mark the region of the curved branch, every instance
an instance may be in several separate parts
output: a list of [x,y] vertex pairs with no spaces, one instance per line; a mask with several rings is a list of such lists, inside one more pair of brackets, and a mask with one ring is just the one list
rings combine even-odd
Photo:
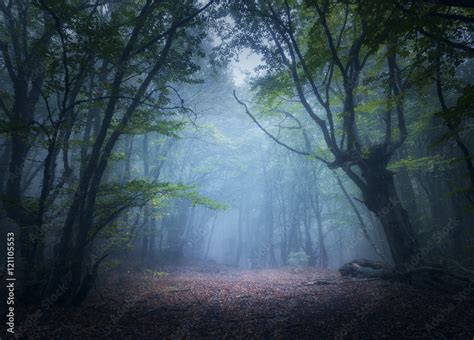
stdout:
[[309,152],[299,150],[292,147],[282,142],[265,129],[251,113],[248,108],[248,106],[237,97],[236,92],[234,89],[233,94],[233,95],[237,102],[245,108],[245,112],[262,131],[274,141],[278,144],[286,148],[291,151],[301,155],[314,157],[324,163],[329,165],[330,163],[326,160]]
[[311,149],[311,143],[307,132],[304,128],[300,120],[292,114],[291,113],[284,110],[277,110],[279,111],[292,119],[296,122],[298,126],[297,129],[303,130],[302,131],[305,142],[306,147],[308,150]]

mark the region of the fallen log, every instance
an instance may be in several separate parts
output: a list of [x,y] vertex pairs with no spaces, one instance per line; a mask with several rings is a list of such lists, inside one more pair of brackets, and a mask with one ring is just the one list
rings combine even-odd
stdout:
[[346,276],[358,278],[387,278],[393,276],[394,268],[383,263],[384,262],[375,261],[364,259],[360,259],[358,260],[354,260],[345,264],[339,268],[339,271],[342,276]]
[[471,270],[466,269],[460,273],[459,271],[454,271],[444,266],[426,263],[409,270],[402,271],[381,262],[364,259],[354,260],[345,264],[339,268],[340,274],[345,277],[372,279],[377,278],[388,280],[408,283],[421,288],[429,288],[452,294],[463,292],[474,297],[474,277]]

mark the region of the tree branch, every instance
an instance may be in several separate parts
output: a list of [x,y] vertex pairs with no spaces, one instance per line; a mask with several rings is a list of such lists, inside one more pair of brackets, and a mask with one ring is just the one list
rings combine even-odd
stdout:
[[282,142],[265,129],[251,113],[248,108],[248,106],[237,97],[236,92],[234,89],[233,93],[234,97],[238,103],[244,107],[246,113],[261,130],[274,141],[278,144],[282,146],[295,153],[305,156],[312,156],[326,164],[331,164],[326,160],[309,152],[298,150]]

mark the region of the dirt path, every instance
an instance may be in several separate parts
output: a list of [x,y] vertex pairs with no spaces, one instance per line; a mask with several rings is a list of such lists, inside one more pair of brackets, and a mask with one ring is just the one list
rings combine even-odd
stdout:
[[128,338],[132,339],[149,338],[281,338],[311,338],[315,339],[348,337],[365,339],[372,338],[407,338],[458,337],[471,339],[474,334],[474,304],[470,292],[462,292],[455,296],[419,289],[403,284],[376,280],[368,281],[343,280],[336,272],[308,270],[273,269],[269,270],[215,270],[211,272],[180,271],[161,278],[155,274],[131,275],[123,282],[111,277],[109,290],[102,288],[90,298],[83,307],[64,310],[48,310],[43,321],[38,322],[26,333],[34,335],[62,338],[76,337]]

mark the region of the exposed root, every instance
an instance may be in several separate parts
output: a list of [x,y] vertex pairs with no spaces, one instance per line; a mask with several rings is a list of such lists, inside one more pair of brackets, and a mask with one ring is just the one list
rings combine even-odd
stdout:
[[384,264],[380,262],[363,259],[352,261],[343,265],[339,270],[342,276],[358,278],[377,278],[405,282],[421,287],[436,289],[443,292],[452,294],[468,290],[471,294],[472,286],[474,283],[474,272],[453,261],[451,262],[456,266],[457,271],[446,266],[442,266],[438,264],[425,264],[407,271],[399,271],[395,268]]

